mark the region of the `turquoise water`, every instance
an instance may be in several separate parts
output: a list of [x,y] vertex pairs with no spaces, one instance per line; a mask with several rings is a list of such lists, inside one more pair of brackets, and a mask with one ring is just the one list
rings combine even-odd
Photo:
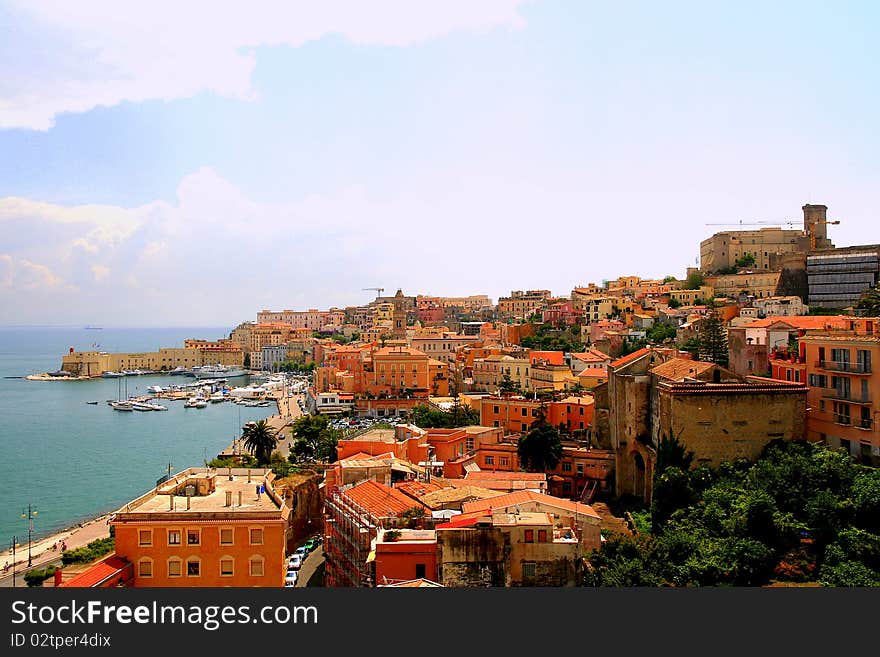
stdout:
[[[118,378],[63,382],[0,378],[0,546],[8,547],[14,535],[27,542],[28,521],[20,516],[30,504],[37,510],[33,532],[34,540],[114,509],[152,488],[171,462],[173,472],[204,464],[232,442],[245,422],[264,418],[277,411],[275,406],[251,408],[224,402],[201,409],[183,408],[183,401],[160,400],[170,410],[162,412],[116,412],[105,401],[117,397]],[[106,329],[62,328],[0,328],[0,377],[21,376],[60,369],[62,355],[72,346],[77,350],[99,349],[105,351],[145,351],[181,345],[186,338],[215,339],[228,336],[231,328]],[[192,377],[149,375],[126,377],[129,394],[147,394],[147,387],[194,382]],[[230,380],[233,386],[246,385],[247,376]]]

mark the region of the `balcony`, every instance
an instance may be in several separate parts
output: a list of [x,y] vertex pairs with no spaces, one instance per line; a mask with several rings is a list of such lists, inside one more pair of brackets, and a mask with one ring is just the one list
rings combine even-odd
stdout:
[[837,361],[826,361],[817,361],[815,364],[816,368],[834,372],[842,372],[854,374],[871,374],[871,365],[864,363],[853,363]]
[[869,431],[873,429],[874,421],[869,418],[861,418],[854,421],[853,424],[856,428]]
[[823,389],[822,397],[826,399],[860,405],[871,405],[872,401],[869,396],[863,396],[854,394],[851,392],[847,394],[833,388],[828,389]]
[[835,424],[847,426],[851,426],[852,424],[850,416],[846,415],[833,414],[833,420]]

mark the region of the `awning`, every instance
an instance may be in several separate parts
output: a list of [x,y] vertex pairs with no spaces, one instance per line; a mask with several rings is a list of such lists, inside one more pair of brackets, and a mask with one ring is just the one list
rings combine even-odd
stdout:
[[366,563],[370,563],[374,561],[376,556],[375,550],[371,550],[366,560]]

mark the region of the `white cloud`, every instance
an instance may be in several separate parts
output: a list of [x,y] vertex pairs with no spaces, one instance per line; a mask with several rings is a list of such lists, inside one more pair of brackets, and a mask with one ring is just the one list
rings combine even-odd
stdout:
[[25,258],[19,258],[6,254],[0,254],[0,288],[29,293],[35,290],[44,290],[48,289],[69,290],[75,289],[46,265],[39,263],[33,262]]
[[93,272],[95,281],[101,281],[106,279],[110,273],[110,269],[104,265],[100,265],[96,264],[91,267],[91,271]]
[[251,78],[256,62],[253,47],[282,45],[297,47],[329,35],[339,35],[356,44],[403,47],[433,39],[458,30],[481,31],[498,27],[518,28],[524,23],[516,8],[523,0],[446,0],[417,2],[413,0],[328,0],[321,2],[180,2],[168,0],[120,5],[109,0],[15,0],[20,20],[26,21],[30,38],[22,45],[36,48],[34,53],[24,52],[12,65],[27,69],[6,71],[0,66],[0,110],[0,128],[50,129],[59,113],[87,111],[100,106],[112,106],[124,101],[185,98],[204,91],[237,98],[252,98]]

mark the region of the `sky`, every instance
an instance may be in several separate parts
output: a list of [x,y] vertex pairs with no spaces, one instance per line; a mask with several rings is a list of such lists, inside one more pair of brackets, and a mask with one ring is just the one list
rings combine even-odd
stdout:
[[239,2],[0,0],[0,325],[217,326],[252,320],[259,309],[322,309],[369,303],[376,287],[408,294],[503,296],[516,289],[546,289],[565,296],[577,285],[630,275],[681,278],[698,260],[700,241],[741,221],[801,227],[804,203],[828,205],[829,237],[837,246],[880,243],[876,198],[880,185],[880,41],[880,4],[872,2],[601,2],[570,0]]

